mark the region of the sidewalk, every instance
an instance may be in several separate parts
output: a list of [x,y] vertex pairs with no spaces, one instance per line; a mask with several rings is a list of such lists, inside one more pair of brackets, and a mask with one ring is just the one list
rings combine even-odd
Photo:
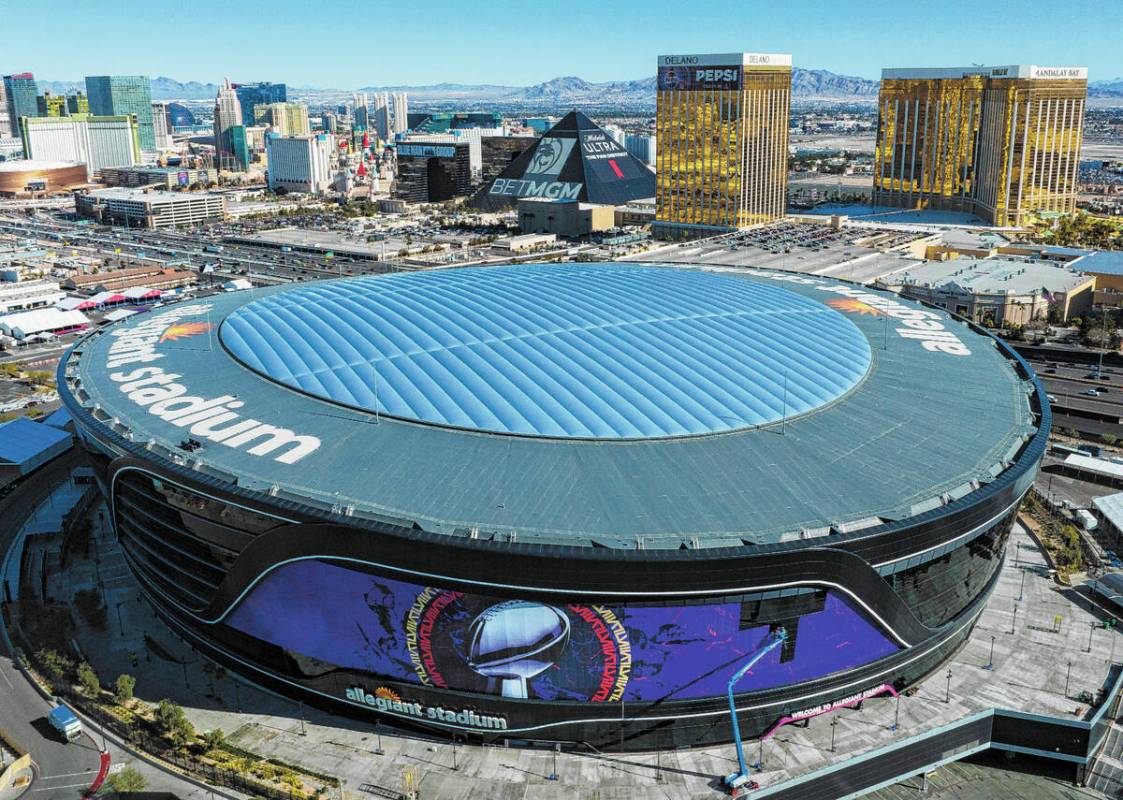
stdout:
[[[720,796],[716,778],[736,769],[735,749],[730,745],[697,750],[639,754],[562,753],[556,756],[557,781],[547,779],[556,770],[552,751],[460,745],[313,710],[263,690],[211,664],[160,622],[141,598],[110,532],[97,526],[99,508],[94,508],[96,558],[73,559],[67,571],[50,575],[49,591],[60,598],[102,582],[109,619],[105,630],[79,629],[77,642],[105,685],[111,685],[119,673],[136,676],[136,697],[153,704],[166,696],[182,706],[199,732],[221,727],[229,742],[245,750],[344,781],[343,798],[383,797],[420,785],[422,797],[449,800],[532,800],[551,798],[712,798]],[[1120,632],[1092,627],[1097,619],[1071,590],[1059,591],[1047,577],[1045,559],[1026,533],[1018,527],[1007,546],[1006,560],[1000,580],[969,641],[954,658],[899,703],[881,698],[813,720],[807,728],[784,727],[761,748],[756,741],[745,744],[751,762],[762,757],[763,769],[754,777],[764,786],[772,786],[993,707],[1080,719],[1087,705],[1075,699],[1082,690],[1094,693],[1104,683]],[[899,730],[892,725],[899,710]]]

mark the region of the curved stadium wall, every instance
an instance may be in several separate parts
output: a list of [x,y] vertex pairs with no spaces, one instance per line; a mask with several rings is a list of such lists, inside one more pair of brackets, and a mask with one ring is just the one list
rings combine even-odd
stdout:
[[[145,595],[169,624],[207,654],[278,692],[347,713],[487,740],[587,743],[602,749],[694,746],[730,740],[726,680],[780,627],[788,639],[757,667],[736,696],[744,735],[758,736],[787,716],[845,699],[903,690],[934,670],[966,639],[996,580],[1017,506],[1031,484],[1044,450],[1050,415],[1043,393],[1025,363],[1002,343],[987,337],[1030,393],[1036,428],[993,480],[906,517],[785,540],[650,549],[523,541],[517,534],[468,529],[452,535],[392,514],[371,513],[281,487],[237,480],[186,450],[138,438],[129,420],[108,415],[81,377],[94,348],[79,344],[60,367],[60,388],[99,476],[126,559]],[[775,424],[753,434],[775,435]]]

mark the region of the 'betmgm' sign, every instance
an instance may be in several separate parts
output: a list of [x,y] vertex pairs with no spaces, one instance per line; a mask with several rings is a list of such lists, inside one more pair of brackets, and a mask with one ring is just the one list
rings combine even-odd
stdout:
[[557,179],[571,153],[576,142],[573,138],[544,137],[538,144],[521,179],[496,178],[488,194],[518,197],[541,197],[549,199],[578,200],[583,184],[579,182],[561,182]]

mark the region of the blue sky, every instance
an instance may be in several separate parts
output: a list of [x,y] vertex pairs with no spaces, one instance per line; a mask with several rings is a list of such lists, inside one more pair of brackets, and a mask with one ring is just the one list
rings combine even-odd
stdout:
[[145,74],[206,82],[270,80],[319,87],[352,88],[365,85],[425,84],[438,82],[530,84],[565,74],[596,81],[639,78],[652,73],[659,53],[752,51],[793,53],[795,65],[875,79],[883,66],[946,66],[1017,63],[1089,66],[1092,81],[1123,76],[1123,50],[1119,38],[1123,16],[1123,0],[749,0],[599,0],[401,0],[397,2],[337,0],[115,0],[0,0],[0,74],[28,70],[46,80],[79,79],[88,74]]

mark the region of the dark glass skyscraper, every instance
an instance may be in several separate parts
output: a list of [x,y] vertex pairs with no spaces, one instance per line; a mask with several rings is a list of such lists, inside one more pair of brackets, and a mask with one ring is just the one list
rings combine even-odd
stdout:
[[242,109],[243,125],[248,127],[255,125],[255,106],[281,102],[287,102],[287,88],[285,83],[276,84],[268,82],[260,82],[248,84],[234,84],[234,89]]
[[136,116],[140,146],[142,150],[154,150],[156,146],[152,115],[152,102],[149,78],[145,76],[87,76],[85,80],[90,111],[94,115],[105,116],[132,114]]
[[21,134],[20,118],[25,116],[30,117],[38,116],[37,86],[32,73],[28,72],[3,76],[3,80],[6,99],[6,106],[4,110],[9,120],[11,135],[18,138]]

